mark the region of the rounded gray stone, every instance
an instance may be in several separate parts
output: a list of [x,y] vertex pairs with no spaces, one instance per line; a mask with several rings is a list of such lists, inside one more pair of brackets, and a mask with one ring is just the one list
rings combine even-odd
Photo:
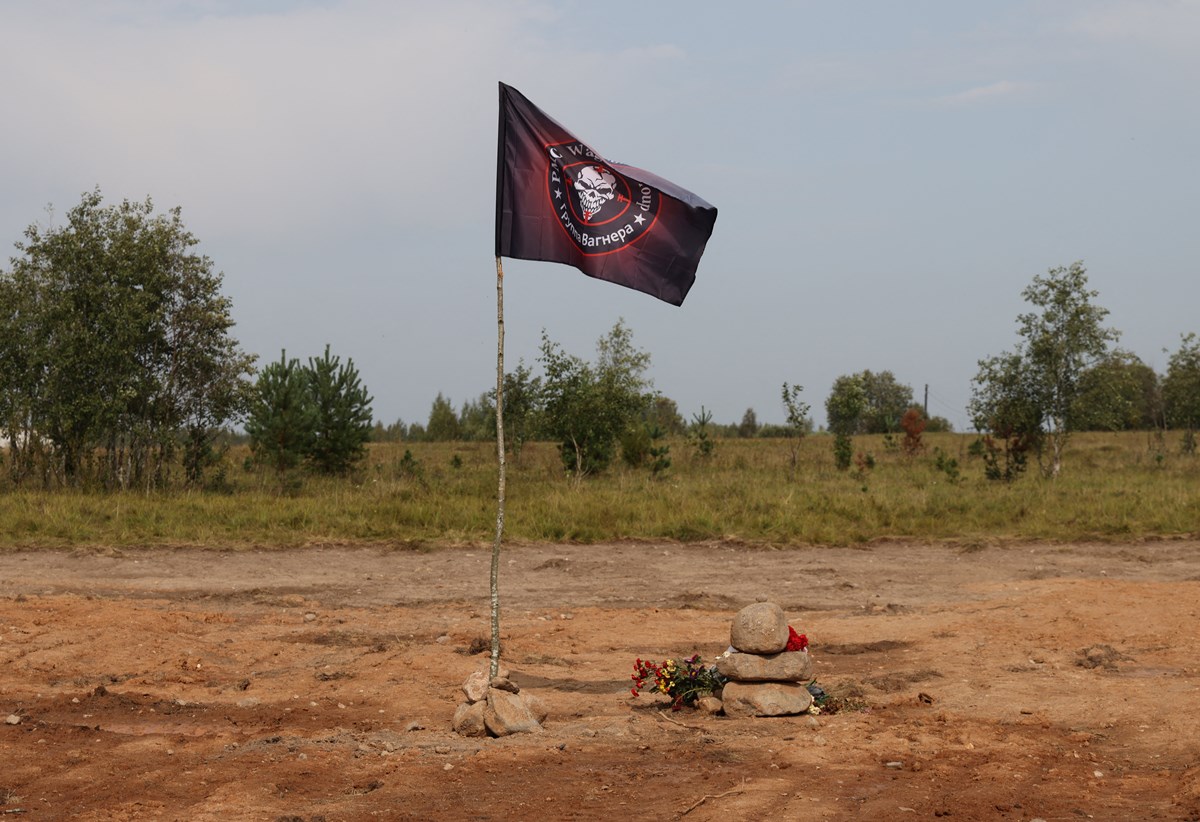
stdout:
[[789,636],[787,621],[783,611],[778,605],[768,602],[760,602],[747,606],[736,614],[732,623],[730,644],[739,652],[754,654],[776,654],[785,650]]
[[804,685],[796,683],[768,682],[758,683],[731,682],[727,682],[723,690],[722,699],[725,714],[730,717],[766,717],[795,715],[807,713],[813,702],[813,698]]
[[740,681],[774,681],[793,682],[806,681],[812,678],[812,660],[807,652],[786,652],[767,655],[739,653],[730,653],[718,658],[716,662],[717,671],[729,680]]

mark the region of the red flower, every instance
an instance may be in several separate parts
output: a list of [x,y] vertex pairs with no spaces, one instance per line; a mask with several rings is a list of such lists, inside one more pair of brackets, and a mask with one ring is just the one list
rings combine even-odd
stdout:
[[791,652],[802,651],[807,649],[809,643],[806,635],[797,633],[793,627],[789,626],[789,637],[785,651]]

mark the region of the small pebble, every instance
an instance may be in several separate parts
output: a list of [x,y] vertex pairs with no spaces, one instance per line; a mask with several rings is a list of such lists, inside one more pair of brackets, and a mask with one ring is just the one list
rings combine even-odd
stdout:
[[5,719],[6,724],[11,725],[16,725],[20,724],[21,720],[20,716],[15,714],[11,714]]
[[304,615],[304,621],[311,622],[316,620],[317,616],[314,612],[306,612]]
[[453,770],[454,766],[450,763],[446,763],[443,767],[443,771],[448,771]]
[[903,768],[903,762],[899,761],[889,761],[884,766],[890,769],[899,769]]

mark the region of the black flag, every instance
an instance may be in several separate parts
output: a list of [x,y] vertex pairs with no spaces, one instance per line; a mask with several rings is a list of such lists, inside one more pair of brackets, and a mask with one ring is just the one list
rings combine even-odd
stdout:
[[556,262],[574,266],[589,276],[645,292],[674,305],[681,305],[695,279],[696,269],[715,222],[717,209],[697,196],[649,172],[608,161],[535,106],[516,89],[500,83],[500,98],[496,230],[496,256]]

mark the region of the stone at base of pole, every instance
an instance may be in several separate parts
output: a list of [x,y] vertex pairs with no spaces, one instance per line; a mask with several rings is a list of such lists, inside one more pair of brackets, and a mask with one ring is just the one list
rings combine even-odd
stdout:
[[509,679],[506,671],[501,671],[501,675],[492,678],[482,670],[469,675],[462,688],[466,700],[457,707],[453,720],[453,728],[459,735],[477,737],[487,736],[500,737],[516,733],[540,732],[548,713],[545,703],[535,695],[524,692]]

